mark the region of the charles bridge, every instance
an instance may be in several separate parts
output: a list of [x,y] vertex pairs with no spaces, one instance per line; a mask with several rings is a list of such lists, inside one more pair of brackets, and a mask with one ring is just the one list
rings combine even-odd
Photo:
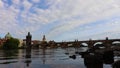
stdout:
[[56,44],[64,47],[67,46],[72,45],[70,46],[81,47],[83,43],[88,44],[86,45],[90,48],[94,46],[96,45],[94,44],[100,43],[106,47],[108,47],[112,45],[113,45],[114,42],[120,42],[120,39],[108,39],[108,37],[105,38],[107,39],[101,40],[93,40],[91,39],[83,41],[77,41],[79,40],[65,42],[56,42]]
[[108,39],[108,37],[104,38],[106,39],[100,40],[92,40],[92,39],[81,41],[76,40],[74,41],[69,41],[65,42],[67,41],[63,42],[59,42],[51,41],[47,42],[44,34],[43,38],[41,42],[34,45],[31,44],[32,40],[32,36],[29,31],[28,34],[26,37],[26,44],[29,48],[29,46],[32,47],[36,46],[37,44],[37,47],[70,47],[68,46],[77,47],[82,47],[84,42],[85,45],[86,43],[89,48],[90,48],[94,46],[98,43],[100,43],[105,47],[110,47],[110,46],[114,44],[112,43],[119,42],[120,42],[120,39]]
[[[37,48],[42,47],[44,52],[47,46],[48,47],[53,47],[51,48],[58,47],[64,47],[64,48],[72,46],[73,47],[78,47],[76,48],[84,46],[82,45],[83,43],[87,44],[89,49],[88,50],[84,52],[80,52],[76,51],[75,53],[81,55],[81,56],[84,60],[84,65],[85,63],[86,68],[103,68],[103,63],[108,64],[113,64],[113,68],[120,68],[120,61],[118,61],[114,62],[114,57],[115,53],[113,52],[117,49],[113,50],[115,49],[111,49],[111,46],[116,42],[120,42],[120,39],[108,39],[108,37],[105,38],[107,39],[101,40],[93,40],[91,39],[83,41],[77,41],[79,40],[64,42],[59,42],[51,41],[47,42],[44,34],[42,41],[40,41],[42,42],[35,45],[33,45],[31,44],[32,40],[32,35],[30,33],[29,31],[28,34],[26,37],[26,47],[27,45],[26,51],[30,52],[31,51],[31,47],[33,47],[37,45]],[[103,51],[102,49],[102,51],[98,49],[96,50],[95,48],[94,50],[94,46],[98,46],[98,45],[95,45],[99,42],[105,47]],[[68,57],[71,58],[75,59],[76,57],[76,55],[73,55]],[[96,51],[98,50],[99,50],[100,51]],[[100,46],[101,46],[100,44],[99,47]],[[120,43],[119,44],[120,46]]]

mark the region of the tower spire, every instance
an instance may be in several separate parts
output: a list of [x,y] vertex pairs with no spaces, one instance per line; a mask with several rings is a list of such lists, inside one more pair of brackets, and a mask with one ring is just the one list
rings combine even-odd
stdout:
[[28,34],[26,37],[26,43],[27,47],[30,47],[31,46],[32,36],[29,31]]
[[46,41],[46,38],[44,34],[43,37],[42,41]]

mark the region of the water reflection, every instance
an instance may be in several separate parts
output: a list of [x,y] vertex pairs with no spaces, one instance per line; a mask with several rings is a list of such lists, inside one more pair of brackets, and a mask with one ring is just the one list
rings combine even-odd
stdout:
[[[41,68],[39,67],[44,68],[86,68],[86,66],[84,64],[84,58],[81,58],[81,54],[80,56],[79,53],[75,53],[76,51],[80,52],[82,52],[86,50],[87,49],[81,48],[77,48],[79,49],[75,50],[75,48],[68,48],[64,49],[60,48],[55,48],[57,49],[27,49],[15,50],[9,51],[11,50],[6,51],[0,50],[0,68],[17,68],[15,67],[22,68]],[[104,68],[110,68],[110,64],[109,67],[104,64],[104,66],[102,63],[103,67]],[[97,63],[93,64],[96,65],[96,64]],[[95,68],[94,66],[93,68]]]
[[19,61],[11,61],[9,62],[4,62],[0,63],[1,64],[6,64],[15,63]]
[[30,63],[32,62],[31,59],[31,49],[29,48],[27,49],[26,50],[26,54],[25,58],[27,60],[25,62],[27,67],[29,67]]
[[42,56],[43,54],[42,61],[44,65],[46,61],[46,49],[44,47],[42,50]]
[[[0,62],[0,64],[7,64],[14,63],[19,62],[14,60],[15,61],[8,61],[6,60],[9,60],[18,58],[16,56],[18,52],[18,50],[0,50],[3,52],[3,56],[5,57],[1,57],[0,60],[1,60],[3,61],[3,62]],[[5,61],[2,60],[5,60]]]
[[3,56],[5,57],[9,57],[16,56],[18,52],[18,50],[3,50]]

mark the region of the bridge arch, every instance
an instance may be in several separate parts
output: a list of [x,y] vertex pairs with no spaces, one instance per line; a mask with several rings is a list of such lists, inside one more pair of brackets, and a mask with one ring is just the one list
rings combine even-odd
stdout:
[[105,48],[104,42],[95,42],[93,46],[96,48]]
[[101,42],[95,42],[93,46],[99,45],[103,45],[105,43]]
[[115,48],[113,49],[119,48],[120,45],[120,41],[113,41],[111,44],[111,48]]
[[112,45],[120,45],[120,41],[114,41],[113,40]]
[[68,46],[69,47],[73,46],[73,44],[71,43],[69,43]]
[[88,43],[84,43],[84,42],[79,45],[82,46],[88,47]]

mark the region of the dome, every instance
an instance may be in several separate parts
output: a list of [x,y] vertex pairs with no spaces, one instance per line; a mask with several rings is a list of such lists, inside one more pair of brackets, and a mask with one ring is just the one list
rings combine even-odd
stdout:
[[5,39],[9,39],[12,38],[11,34],[9,32],[5,35]]

